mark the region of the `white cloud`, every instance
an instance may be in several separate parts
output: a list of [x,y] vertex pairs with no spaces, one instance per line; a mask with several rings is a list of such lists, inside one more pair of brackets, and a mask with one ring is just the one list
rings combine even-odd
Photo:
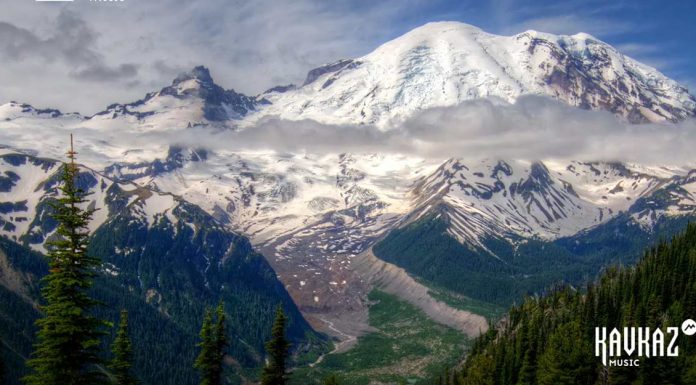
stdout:
[[165,156],[167,147],[173,145],[191,148],[204,148],[217,152],[273,151],[281,153],[396,153],[433,159],[458,158],[480,159],[487,158],[538,160],[554,159],[588,161],[624,161],[656,165],[694,166],[693,150],[696,146],[696,120],[689,120],[676,124],[649,124],[633,125],[622,122],[608,112],[579,110],[549,99],[526,95],[513,104],[489,100],[474,100],[454,107],[436,108],[423,111],[396,128],[385,131],[366,125],[324,125],[311,120],[288,121],[271,118],[264,119],[257,125],[241,131],[208,127],[198,127],[175,131],[142,132],[137,126],[124,126],[116,132],[86,128],[52,127],[45,121],[39,126],[20,130],[0,129],[0,143],[10,144],[17,148],[36,148],[36,143],[45,143],[40,153],[45,156],[61,157],[68,132],[76,132],[82,160],[96,167],[102,167],[121,160],[126,150],[135,150],[147,160]]
[[389,152],[416,155],[428,158],[462,157],[475,159],[490,158],[537,160],[544,159],[568,159],[588,161],[626,161],[650,164],[684,165],[694,163],[693,150],[696,146],[696,120],[689,120],[676,124],[650,124],[634,125],[619,121],[617,117],[607,112],[580,110],[543,97],[524,96],[514,104],[488,100],[469,101],[455,107],[435,108],[423,111],[396,128],[388,131],[382,131],[371,126],[329,126],[310,121],[291,122],[274,119],[264,120],[256,127],[240,132],[207,133],[203,130],[184,132],[172,140],[178,144],[192,146],[199,142],[215,150],[221,143],[225,143],[225,149],[248,149],[269,149],[282,152]]
[[[270,0],[243,1],[215,0],[200,1],[178,0],[146,1],[129,0],[115,3],[92,3],[82,0],[66,5],[39,3],[23,0],[3,0],[3,11],[0,17],[0,49],[3,64],[0,68],[0,103],[15,100],[91,114],[112,103],[136,100],[144,94],[170,83],[175,74],[201,64],[210,67],[216,80],[222,85],[249,94],[256,94],[276,85],[302,81],[309,69],[340,58],[365,54],[394,34],[395,20],[405,13],[417,12],[427,1],[402,1],[392,0],[359,4],[313,0],[282,2]],[[67,17],[73,18],[70,23],[61,23]],[[87,84],[98,80],[107,84]],[[70,31],[60,25],[74,27]],[[18,40],[19,33],[25,40]]]

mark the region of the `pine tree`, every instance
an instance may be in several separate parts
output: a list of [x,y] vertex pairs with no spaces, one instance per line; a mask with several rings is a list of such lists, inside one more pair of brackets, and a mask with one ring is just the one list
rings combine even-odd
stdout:
[[225,350],[229,344],[229,340],[226,333],[226,317],[224,311],[224,307],[222,303],[217,306],[216,313],[216,321],[214,337],[215,351],[216,359],[213,367],[211,380],[213,384],[220,384],[223,377],[223,363],[225,352]]
[[215,311],[215,323],[213,326],[213,313],[212,309],[207,309],[205,315],[200,335],[201,341],[198,345],[201,350],[193,366],[201,372],[201,385],[221,385],[223,377],[225,350],[229,344],[229,340],[226,331],[226,317],[224,311],[224,306],[220,302]]
[[93,212],[80,209],[80,205],[84,203],[84,191],[77,187],[78,168],[74,161],[75,152],[71,149],[68,155],[70,163],[63,165],[61,195],[53,205],[53,218],[58,222],[57,240],[48,243],[49,274],[43,279],[44,285],[41,292],[46,303],[41,308],[43,316],[36,321],[38,329],[37,340],[32,357],[27,363],[33,372],[23,379],[27,385],[78,385],[101,384],[105,383],[105,376],[99,366],[103,363],[99,356],[100,346],[100,338],[105,334],[101,329],[108,324],[90,314],[91,309],[99,303],[90,297],[89,290],[101,261],[86,254],[88,233],[87,226]]
[[200,385],[218,385],[214,382],[215,376],[215,368],[217,359],[213,325],[213,313],[211,309],[207,309],[204,318],[200,334],[200,341],[197,346],[201,349],[195,361],[194,368],[199,370],[201,377]]
[[128,311],[122,310],[120,314],[120,319],[117,334],[112,348],[113,358],[110,364],[110,368],[113,376],[115,385],[136,385],[137,381],[131,372],[133,357],[131,340],[128,335]]
[[274,324],[272,328],[271,339],[266,345],[266,349],[268,354],[268,361],[263,370],[261,381],[261,385],[284,385],[288,382],[287,363],[290,345],[286,338],[285,334],[287,318],[279,304],[276,311],[276,316]]

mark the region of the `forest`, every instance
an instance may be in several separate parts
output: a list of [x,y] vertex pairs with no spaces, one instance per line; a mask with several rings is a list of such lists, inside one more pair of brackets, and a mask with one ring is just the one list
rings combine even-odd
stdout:
[[511,384],[548,385],[631,384],[696,385],[696,338],[681,333],[677,341],[679,357],[639,357],[639,367],[603,366],[600,357],[595,357],[595,327],[619,328],[635,326],[655,328],[680,327],[684,320],[696,318],[696,224],[690,224],[683,233],[648,250],[635,267],[616,266],[606,269],[598,280],[580,289],[567,286],[552,287],[546,295],[526,298],[522,304],[513,307],[499,323],[476,341],[461,368],[455,369],[437,379],[436,383],[444,385],[507,385]]
[[[92,239],[86,227],[92,212],[81,208],[83,193],[76,183],[78,172],[75,163],[67,163],[62,174],[61,196],[51,203],[59,237],[51,241],[46,259],[12,242],[0,240],[5,259],[18,271],[35,273],[42,280],[28,279],[29,285],[15,292],[0,286],[3,326],[0,331],[4,343],[0,351],[0,380],[11,385],[21,380],[26,385],[60,384],[72,385],[95,384],[135,385],[145,374],[147,383],[184,382],[217,385],[239,381],[242,375],[235,351],[244,339],[232,332],[243,317],[230,317],[223,296],[218,303],[201,306],[199,335],[181,332],[181,320],[173,321],[150,305],[144,306],[121,285],[104,277],[101,260],[90,252]],[[696,384],[696,339],[683,334],[678,337],[679,354],[675,357],[640,357],[640,366],[605,366],[594,353],[595,328],[649,327],[653,330],[680,326],[683,320],[696,318],[696,224],[689,224],[683,232],[648,249],[635,266],[613,266],[605,269],[597,280],[582,287],[558,284],[550,287],[541,295],[528,296],[476,340],[461,364],[445,371],[433,382],[438,385],[535,385],[646,384],[685,385]],[[272,320],[260,324],[273,325],[259,336],[265,351],[256,379],[263,385],[283,385],[290,381],[296,360],[291,354],[292,341],[288,337],[290,319],[279,302]],[[196,369],[191,371],[171,372],[157,370],[160,366]],[[342,379],[329,374],[322,383],[329,385],[339,384]],[[183,344],[191,347],[183,355],[167,350]],[[32,306],[26,298],[40,298],[39,307]],[[23,346],[23,351],[8,351],[9,346]],[[419,238],[426,244],[435,240]],[[446,250],[451,244],[439,244]]]

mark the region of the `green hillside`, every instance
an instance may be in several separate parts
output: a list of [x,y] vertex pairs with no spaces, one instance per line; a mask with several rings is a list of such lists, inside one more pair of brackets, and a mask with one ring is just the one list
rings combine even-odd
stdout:
[[696,225],[689,225],[686,231],[668,243],[663,242],[648,251],[635,267],[607,269],[596,283],[589,285],[582,292],[565,287],[555,289],[545,296],[528,298],[519,306],[513,307],[498,328],[489,332],[477,340],[460,373],[448,382],[459,385],[480,384],[498,385],[521,384],[557,385],[570,384],[644,384],[685,385],[696,384],[696,337],[687,336],[680,332],[678,339],[679,357],[640,357],[639,367],[602,366],[600,358],[594,356],[594,339],[595,327],[619,327],[640,326],[664,329],[669,326],[679,327],[684,319],[696,319]]

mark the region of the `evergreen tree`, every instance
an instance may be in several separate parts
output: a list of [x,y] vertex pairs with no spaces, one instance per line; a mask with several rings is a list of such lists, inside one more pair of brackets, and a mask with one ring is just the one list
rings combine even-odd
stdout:
[[586,336],[579,321],[575,321],[571,323],[563,324],[555,331],[550,336],[547,348],[541,358],[537,373],[539,385],[560,385],[591,384],[595,382],[595,375],[594,371],[596,359],[592,354],[593,348]]
[[262,372],[261,385],[284,385],[288,382],[287,363],[290,345],[285,336],[287,318],[279,304],[276,311],[276,316],[274,324],[272,328],[271,339],[266,345],[266,349],[268,354],[268,361]]
[[198,345],[200,351],[193,366],[200,371],[201,378],[200,385],[218,385],[218,383],[213,382],[215,379],[215,370],[217,358],[216,353],[216,347],[213,326],[213,313],[211,309],[207,309],[204,318],[200,334],[200,341]]
[[596,283],[589,284],[584,294],[572,288],[553,289],[544,296],[527,298],[522,304],[511,309],[504,324],[480,337],[475,343],[457,378],[458,385],[488,384],[493,385],[522,384],[554,385],[623,384],[696,384],[696,339],[682,338],[679,342],[679,357],[640,357],[640,367],[603,366],[593,352],[594,327],[602,325],[608,328],[640,325],[663,328],[680,323],[684,319],[691,317],[696,279],[696,224],[690,224],[684,233],[674,238],[670,244],[663,242],[648,251],[640,262],[633,268],[618,267],[608,268]]
[[214,337],[215,351],[216,359],[213,367],[211,380],[213,384],[220,384],[223,377],[223,368],[224,370],[223,362],[225,354],[225,350],[229,344],[229,340],[226,331],[226,317],[224,311],[224,307],[222,302],[217,306],[216,313],[216,321]]
[[131,340],[128,335],[128,311],[122,310],[120,314],[120,319],[118,329],[112,350],[113,356],[110,366],[114,379],[114,385],[136,385],[137,381],[131,372],[133,357]]
[[57,240],[48,243],[49,274],[43,279],[44,285],[41,292],[46,303],[41,308],[43,316],[36,321],[38,329],[37,340],[32,357],[27,363],[33,372],[23,379],[27,385],[77,385],[104,384],[105,376],[98,366],[103,363],[99,356],[100,338],[105,334],[101,329],[108,324],[90,314],[93,307],[98,304],[88,293],[101,261],[86,254],[88,233],[87,226],[93,211],[80,209],[80,205],[84,203],[84,192],[75,185],[79,170],[74,161],[75,152],[71,150],[68,154],[71,161],[63,167],[61,195],[53,205],[53,218],[58,222]]
[[226,317],[224,311],[224,306],[220,302],[215,311],[215,324],[213,324],[213,313],[212,309],[207,309],[200,334],[201,341],[198,345],[201,350],[193,366],[201,372],[201,385],[220,385],[222,382],[224,365],[223,364],[225,350],[229,344],[229,340],[226,331]]

